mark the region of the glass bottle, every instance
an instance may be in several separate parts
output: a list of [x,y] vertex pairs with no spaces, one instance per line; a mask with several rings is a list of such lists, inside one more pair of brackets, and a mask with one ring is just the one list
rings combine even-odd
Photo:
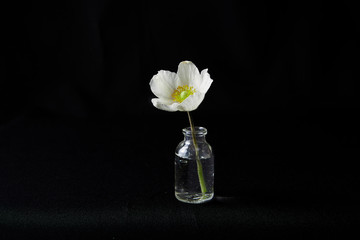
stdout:
[[205,137],[207,133],[207,129],[202,127],[195,127],[195,144],[194,144],[192,132],[190,127],[182,129],[184,136],[184,140],[179,143],[175,152],[175,196],[180,201],[188,203],[201,203],[209,201],[213,198],[214,192],[214,158],[211,146],[207,142]]

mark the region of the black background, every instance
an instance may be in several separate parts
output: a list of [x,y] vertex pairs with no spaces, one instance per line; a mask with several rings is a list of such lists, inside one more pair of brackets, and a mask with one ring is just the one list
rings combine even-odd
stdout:
[[[358,114],[359,18],[355,6],[349,2],[334,3],[324,2],[220,1],[216,2],[92,1],[45,1],[4,4],[2,8],[2,66],[0,84],[0,206],[2,211],[0,225],[4,238],[21,233],[33,234],[61,232],[82,233],[93,233],[114,238],[133,233],[166,233],[172,230],[198,232],[212,226],[214,230],[230,230],[251,236],[294,234],[309,232],[321,236],[330,229],[339,235],[354,229],[359,223],[359,167],[359,119]],[[150,78],[161,69],[176,72],[179,61],[192,60],[200,70],[207,68],[214,81],[203,102],[193,114],[195,124],[208,128],[208,140],[214,149],[216,165],[216,201],[198,208],[177,203],[173,196],[173,156],[175,148],[182,138],[181,129],[188,125],[186,113],[167,113],[154,108],[151,103]],[[132,213],[123,218],[124,211]]]

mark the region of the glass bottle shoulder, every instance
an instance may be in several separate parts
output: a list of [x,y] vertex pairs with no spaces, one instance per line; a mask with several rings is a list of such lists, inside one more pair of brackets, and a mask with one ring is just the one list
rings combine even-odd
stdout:
[[[187,158],[189,159],[194,158],[195,160],[195,150],[194,145],[192,140],[182,140],[178,145],[175,151],[176,155],[182,158]],[[212,158],[213,156],[212,149],[209,143],[204,140],[197,142],[200,158]]]

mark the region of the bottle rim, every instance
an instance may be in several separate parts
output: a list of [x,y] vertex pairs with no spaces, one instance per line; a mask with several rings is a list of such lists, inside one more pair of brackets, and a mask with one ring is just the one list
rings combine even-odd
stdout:
[[[199,126],[195,126],[194,129],[195,127],[195,134],[198,135],[206,135],[207,133],[207,129],[203,127]],[[189,135],[190,137],[192,133],[191,132],[191,127],[186,127],[185,129],[184,127],[182,131],[184,135]]]

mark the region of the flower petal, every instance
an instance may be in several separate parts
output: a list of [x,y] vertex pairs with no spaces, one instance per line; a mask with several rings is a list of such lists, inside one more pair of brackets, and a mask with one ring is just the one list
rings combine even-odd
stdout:
[[195,93],[186,98],[183,102],[180,103],[178,107],[177,107],[179,111],[192,111],[198,108],[198,107],[201,103],[203,100],[205,96],[206,95],[200,92],[195,92]]
[[151,90],[157,97],[166,99],[170,100],[171,98],[171,94],[173,93],[177,86],[176,87],[178,76],[174,73],[169,71],[161,70],[157,73],[159,74],[154,75],[150,82],[150,86]]
[[157,108],[161,110],[163,110],[171,112],[178,111],[178,109],[179,103],[175,102],[171,100],[162,99],[158,98],[154,98],[150,101],[152,101],[153,105]]
[[201,71],[201,82],[198,87],[198,91],[199,91],[205,94],[207,92],[211,85],[213,81],[211,78],[209,72],[208,74],[208,69],[205,69]]
[[200,79],[201,77],[198,68],[190,61],[182,61],[184,62],[180,62],[180,63],[178,66],[177,74],[179,78],[178,81],[178,86],[182,86],[185,85],[197,87],[198,84],[197,83]]

